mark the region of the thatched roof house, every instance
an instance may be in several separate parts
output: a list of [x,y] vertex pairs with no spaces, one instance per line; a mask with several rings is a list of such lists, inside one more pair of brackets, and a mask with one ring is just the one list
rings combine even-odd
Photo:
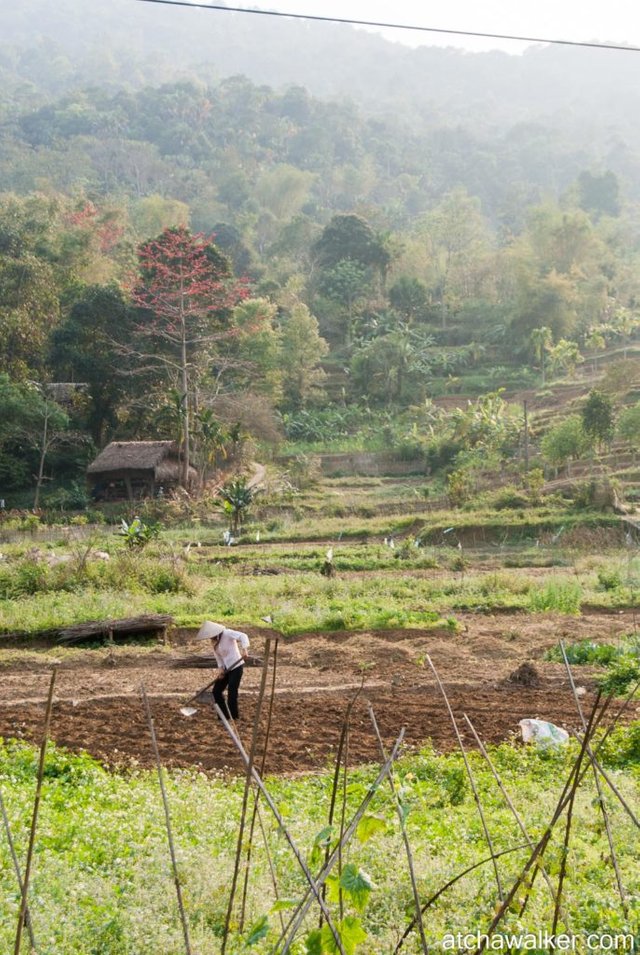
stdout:
[[[125,497],[131,500],[142,497],[153,496],[180,483],[181,467],[178,447],[174,441],[132,441],[128,442],[111,442],[86,469],[92,496],[97,500],[111,500]],[[195,469],[189,468],[189,484],[193,483],[197,476]]]

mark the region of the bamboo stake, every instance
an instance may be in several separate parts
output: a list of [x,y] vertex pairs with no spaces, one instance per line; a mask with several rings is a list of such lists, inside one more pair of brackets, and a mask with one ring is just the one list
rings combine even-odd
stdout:
[[[279,901],[279,891],[276,873],[271,853],[269,847],[268,838],[261,810],[258,802],[256,800],[255,804],[256,814],[266,852],[267,860],[276,901]],[[281,929],[283,932],[285,927],[282,911],[279,910],[278,913]]]
[[25,922],[27,907],[27,894],[29,890],[29,883],[31,876],[31,868],[36,838],[36,827],[38,823],[38,812],[40,808],[40,800],[42,793],[42,781],[44,777],[44,764],[49,738],[49,730],[51,726],[51,714],[53,710],[53,692],[56,682],[57,671],[55,666],[51,672],[51,680],[49,684],[49,693],[47,697],[47,706],[44,719],[44,729],[42,735],[42,742],[40,746],[40,760],[38,764],[38,778],[36,784],[36,793],[33,805],[33,814],[31,818],[31,829],[29,833],[29,846],[27,850],[27,859],[24,869],[24,877],[22,885],[22,898],[20,904],[20,913],[14,948],[14,955],[20,955],[20,944],[22,940],[22,928]]
[[[372,784],[346,830],[342,842],[343,846],[348,844],[356,830],[358,824],[375,793],[390,770],[396,758],[405,733],[404,727],[395,742],[391,753]],[[285,942],[281,955],[288,953],[296,933],[306,914],[312,902],[311,896],[308,892],[289,922],[290,929],[288,938]],[[325,865],[316,877],[316,884],[324,883],[331,871],[338,858],[338,847],[336,847]],[[276,951],[279,944],[279,940],[272,952]]]
[[[495,856],[489,855],[468,867],[461,872],[457,874],[435,892],[421,907],[422,916],[437,900],[447,889],[451,887],[468,874],[484,865],[488,864]],[[415,915],[401,937],[394,950],[393,955],[396,955],[416,925],[417,921]],[[527,848],[527,843],[523,844],[503,850],[496,853],[495,857],[498,858]]]
[[488,939],[507,912],[515,895],[530,869],[544,853],[549,842],[554,828],[565,808],[577,789],[584,775],[580,773],[586,750],[586,746],[607,705],[607,700],[597,718],[597,709],[600,699],[600,694],[597,695],[591,714],[586,732],[578,755],[572,767],[551,819],[545,831],[491,922],[490,926],[483,935],[479,946],[474,955],[478,955],[485,949]]
[[[279,640],[275,637],[272,662],[272,676],[265,732],[259,772],[261,776],[264,776],[267,755],[270,737],[275,696],[275,688],[276,684]],[[244,924],[252,848],[256,819],[259,809],[259,791],[257,788],[254,793],[254,800],[248,840],[247,854],[245,866],[239,925],[241,930]],[[260,826],[262,833],[276,899],[277,900],[279,896],[277,881],[262,820],[260,820]],[[280,922],[284,927],[284,919],[280,911]]]
[[41,797],[45,760],[51,722],[53,703],[53,696],[57,673],[57,669],[54,666],[51,675],[46,707],[43,734],[40,751],[36,789],[30,831],[27,855],[23,880],[20,909],[14,947],[14,955],[20,955],[23,926],[26,918],[27,900],[34,851],[36,830]]
[[[328,819],[328,826],[332,829],[337,799],[337,795],[343,758],[348,736],[351,713],[364,685],[364,675],[363,673],[360,686],[349,702],[346,709],[342,724],[335,764]],[[329,837],[325,850],[324,865],[328,861],[331,851]],[[343,808],[341,830],[338,842],[340,845],[344,829],[344,798],[343,801]],[[322,897],[326,899],[326,884],[322,885]],[[322,928],[322,913],[319,915],[319,928]],[[341,852],[338,858],[339,871],[341,871]],[[340,888],[340,900],[342,900],[342,893]]]
[[[400,799],[395,783],[393,771],[390,771],[387,777],[395,805],[407,858],[407,862],[414,901],[416,917],[422,948],[424,955],[429,951],[424,930],[420,899],[418,890],[412,851],[408,836],[405,818]],[[387,756],[372,705],[368,702],[368,711],[378,743],[380,753],[383,763]]]
[[[589,756],[598,798],[598,802],[603,819],[618,890],[625,914],[627,910],[625,890],[623,885],[619,867],[608,813],[606,807],[599,775],[589,743],[587,743],[587,755]],[[586,727],[586,721],[569,662],[563,640],[560,640],[560,646],[576,706],[584,731]]]
[[[448,711],[462,756],[478,811],[488,848],[490,853],[495,856],[494,848],[475,781],[458,726],[446,692],[435,667],[428,653],[426,658],[433,672]],[[504,900],[504,894],[497,864],[494,859],[494,871],[500,902]]]
[[278,823],[304,874],[315,897],[322,909],[335,941],[340,955],[345,955],[341,940],[320,893],[319,888],[277,808],[257,771],[253,765],[242,744],[236,732],[231,726],[220,707],[216,703],[215,708],[220,719],[239,752],[248,772],[256,783]]
[[[19,862],[12,837],[9,819],[6,810],[1,790],[0,791],[0,814],[2,815],[3,823],[10,853],[21,897],[23,893],[23,882]],[[27,904],[25,911],[25,920],[30,939],[31,948],[35,954],[37,950],[29,908]]]
[[173,872],[173,876],[184,939],[186,955],[192,955],[186,914],[184,908],[176,855],[173,837],[168,799],[166,791],[154,723],[149,702],[144,684],[141,684],[141,690],[156,766],[164,810],[165,824],[167,835]]
[[[489,767],[504,798],[506,803],[530,849],[534,850],[534,845],[529,835],[524,823],[509,794],[486,748],[466,712],[463,716],[467,723],[475,739],[477,744]],[[553,900],[555,903],[556,893],[553,884],[548,874],[541,864],[540,869],[547,884]]]
[[[616,796],[636,827],[640,829],[640,821],[633,811],[624,797],[613,782],[597,758],[595,754],[590,754],[588,749],[588,755],[600,774],[611,790]],[[578,736],[579,742],[582,738]],[[598,752],[600,747],[595,750]]]
[[255,759],[262,706],[266,685],[271,641],[267,637],[265,647],[260,686],[254,716],[251,741],[245,781],[233,872],[221,948],[221,955],[225,955],[239,872],[250,792],[252,780],[252,771]]

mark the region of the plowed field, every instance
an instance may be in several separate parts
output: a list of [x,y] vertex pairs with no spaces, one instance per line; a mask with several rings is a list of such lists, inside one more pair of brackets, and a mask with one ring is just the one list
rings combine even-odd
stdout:
[[[569,642],[586,637],[612,643],[632,628],[631,614],[592,613],[577,617],[514,615],[460,617],[462,632],[407,630],[302,635],[279,640],[272,727],[266,766],[268,772],[291,772],[324,768],[336,749],[347,704],[364,679],[364,686],[353,712],[349,756],[354,763],[379,759],[365,703],[372,702],[384,739],[391,740],[405,726],[407,745],[416,747],[430,739],[439,751],[456,746],[450,719],[425,657],[429,653],[449,694],[451,705],[464,731],[463,712],[468,715],[485,741],[497,742],[518,734],[518,720],[528,717],[548,719],[571,730],[580,726],[564,666],[543,661],[544,652],[562,637]],[[202,650],[202,644],[190,643],[193,633],[177,632],[170,647],[74,651],[59,664],[51,736],[58,744],[91,753],[110,764],[151,764],[153,757],[139,690],[143,682],[150,697],[162,759],[166,765],[240,772],[242,763],[211,707],[202,705],[191,719],[180,714],[180,705],[210,679],[209,670],[172,668],[174,661]],[[0,691],[0,735],[39,742],[52,658],[46,649],[4,655]],[[261,671],[247,668],[241,686],[241,733],[249,739]],[[595,669],[575,667],[575,681],[587,688],[584,705],[590,707]],[[512,677],[525,661],[534,665],[538,678],[521,684]],[[261,654],[268,631],[251,628],[252,652]],[[640,718],[640,703],[628,711],[629,718]]]

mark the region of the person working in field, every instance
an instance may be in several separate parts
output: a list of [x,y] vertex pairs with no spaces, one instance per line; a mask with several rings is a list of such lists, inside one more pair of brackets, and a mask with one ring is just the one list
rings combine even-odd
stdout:
[[[213,699],[227,718],[235,720],[239,719],[238,702],[238,692],[250,643],[246,633],[227,628],[220,624],[206,620],[197,634],[197,639],[211,641],[219,672],[213,686]],[[223,695],[226,689],[228,698]]]

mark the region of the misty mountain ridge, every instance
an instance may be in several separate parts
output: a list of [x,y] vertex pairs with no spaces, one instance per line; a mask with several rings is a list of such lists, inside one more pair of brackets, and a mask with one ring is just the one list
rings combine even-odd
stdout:
[[132,88],[190,77],[209,83],[238,74],[276,89],[303,85],[314,97],[349,98],[378,117],[402,115],[411,123],[461,124],[477,129],[540,121],[557,128],[588,120],[598,138],[611,134],[620,125],[631,125],[640,104],[640,57],[632,53],[559,47],[532,47],[519,57],[500,52],[470,53],[458,49],[424,46],[413,49],[343,24],[309,22],[140,3],[135,0],[112,0],[106,7],[77,0],[61,0],[53,6],[45,0],[26,0],[0,10],[0,68],[4,86],[18,87],[26,102],[49,100],[78,87]]

